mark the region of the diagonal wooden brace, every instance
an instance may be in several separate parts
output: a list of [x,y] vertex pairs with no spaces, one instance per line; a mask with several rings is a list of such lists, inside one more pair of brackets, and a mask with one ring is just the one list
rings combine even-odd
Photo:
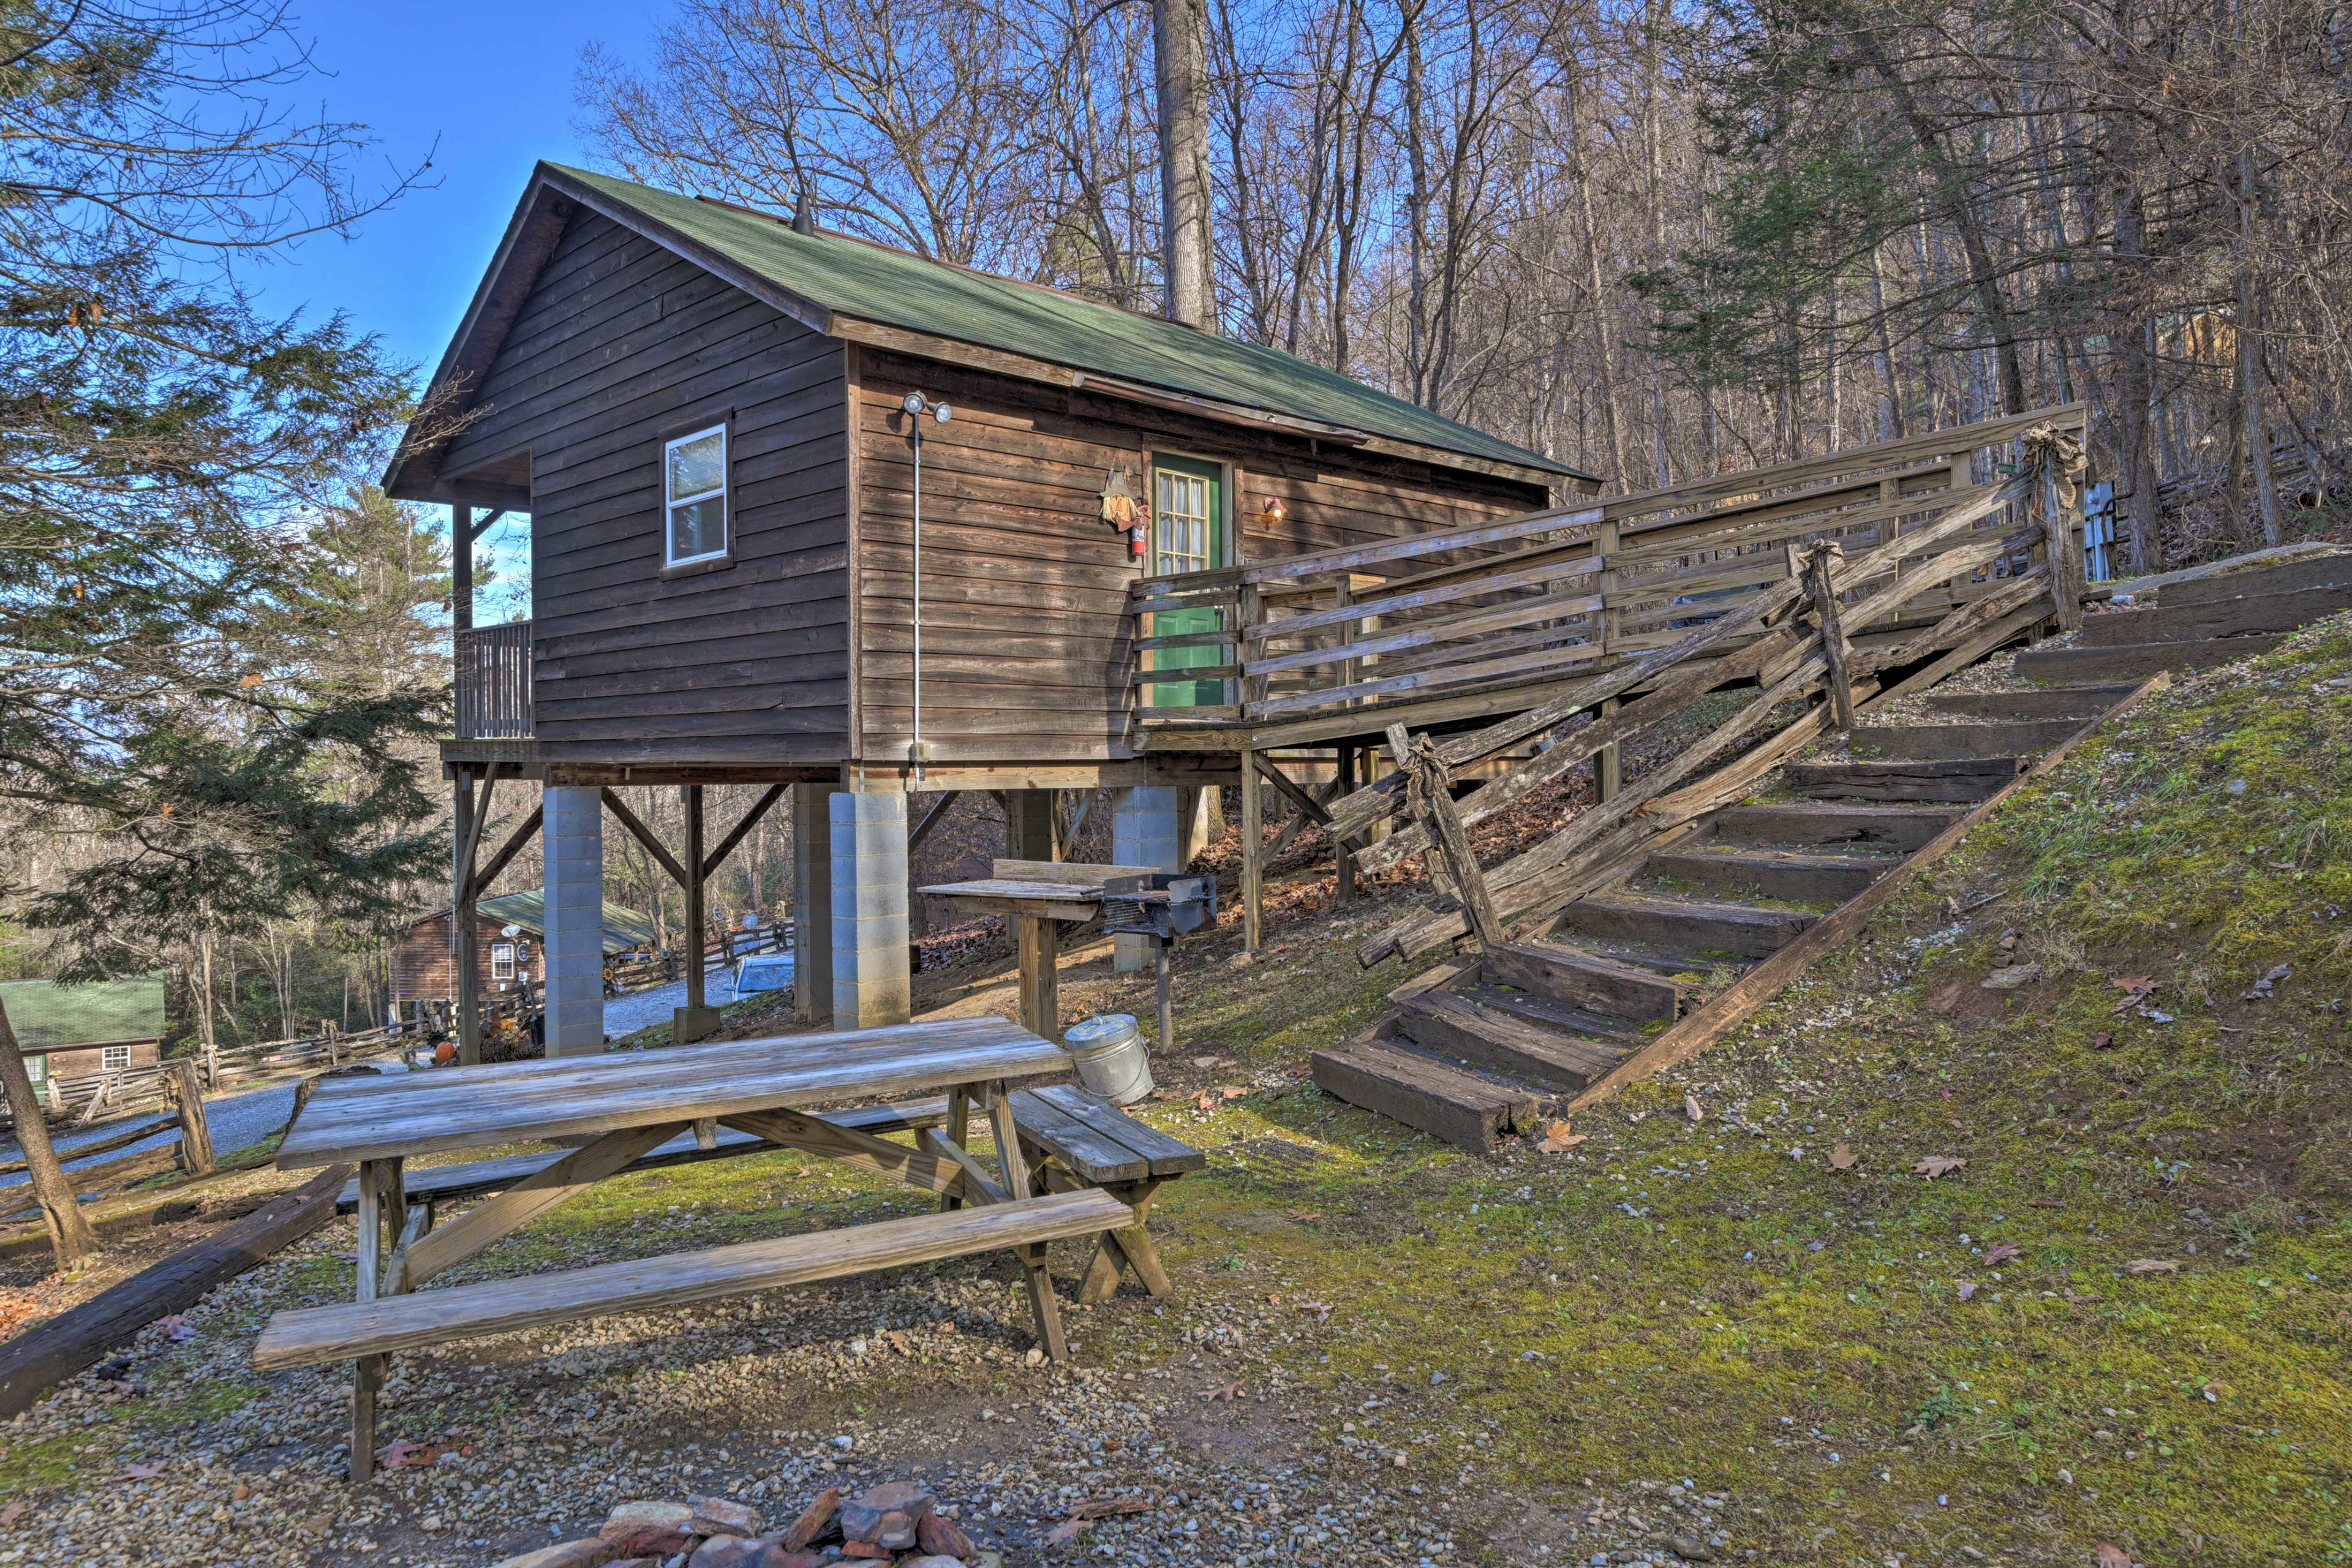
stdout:
[[753,1134],[777,1145],[815,1154],[882,1175],[890,1176],[935,1194],[951,1194],[972,1202],[991,1202],[991,1196],[971,1189],[965,1172],[958,1163],[927,1151],[911,1148],[865,1132],[840,1127],[790,1110],[771,1110],[719,1118],[723,1125]]

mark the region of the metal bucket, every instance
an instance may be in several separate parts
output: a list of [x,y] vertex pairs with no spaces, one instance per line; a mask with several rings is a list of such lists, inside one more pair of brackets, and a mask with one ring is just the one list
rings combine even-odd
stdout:
[[1068,1027],[1064,1042],[1083,1087],[1090,1093],[1114,1105],[1129,1105],[1149,1097],[1154,1087],[1146,1050],[1135,1017],[1127,1014],[1092,1016]]

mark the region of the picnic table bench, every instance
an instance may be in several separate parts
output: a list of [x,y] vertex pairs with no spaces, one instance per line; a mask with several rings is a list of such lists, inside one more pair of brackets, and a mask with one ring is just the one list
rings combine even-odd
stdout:
[[[364,1481],[373,1470],[375,1397],[390,1354],[461,1339],[692,1302],[936,1259],[1011,1248],[1021,1261],[1040,1341],[1055,1360],[1068,1354],[1045,1251],[1053,1239],[1097,1237],[1078,1299],[1093,1302],[1114,1291],[1127,1266],[1155,1296],[1171,1287],[1143,1223],[1159,1185],[1205,1163],[1201,1153],[1070,1088],[1013,1090],[1013,1083],[1066,1072],[1066,1053],[1003,1019],[982,1018],[326,1082],[289,1129],[277,1161],[285,1169],[355,1160],[359,1247],[354,1302],[278,1312],[264,1330],[253,1360],[262,1369],[354,1360],[351,1477]],[[630,1171],[778,1147],[796,1149],[907,1182],[942,1198],[941,1212],[791,1237],[429,1290],[418,1288],[595,1183]],[[411,1155],[585,1136],[573,1149],[405,1172]],[[972,1112],[987,1119],[996,1146],[992,1170],[962,1147]],[[814,1103],[941,1089],[942,1095],[817,1113]],[[493,1191],[499,1194],[436,1227],[437,1203]],[[912,1131],[911,1147],[879,1134]]]

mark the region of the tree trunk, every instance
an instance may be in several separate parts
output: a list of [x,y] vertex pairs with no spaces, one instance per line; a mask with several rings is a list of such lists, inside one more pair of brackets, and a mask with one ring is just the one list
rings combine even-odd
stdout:
[[4,1005],[0,1003],[0,1090],[4,1089],[34,1190],[49,1233],[58,1270],[67,1270],[95,1248],[94,1237],[49,1139],[39,1098],[34,1088]]
[[1153,0],[1155,68],[1160,153],[1167,315],[1173,320],[1204,330],[1213,330],[1212,221],[1207,103],[1205,0]]

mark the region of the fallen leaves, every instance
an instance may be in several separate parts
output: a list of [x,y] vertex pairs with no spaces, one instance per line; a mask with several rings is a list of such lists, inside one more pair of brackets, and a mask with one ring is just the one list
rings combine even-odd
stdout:
[[1232,1383],[1214,1388],[1200,1391],[1198,1396],[1207,1401],[1231,1403],[1237,1397],[1244,1385],[1240,1379]]
[[2123,1267],[2127,1275],[2138,1276],[2177,1272],[2183,1267],[2178,1260],[2149,1258],[2140,1258],[2128,1261]]
[[2120,1547],[2110,1542],[2102,1542],[2095,1546],[2094,1555],[2095,1568],[2135,1568],[2133,1559]]
[[1245,1088],[1232,1086],[1219,1086],[1213,1089],[1204,1089],[1194,1099],[1195,1109],[1204,1111],[1213,1110],[1223,1102],[1244,1097],[1249,1092]]
[[12,1528],[29,1511],[28,1505],[19,1499],[0,1508],[0,1528]]
[[1963,1279],[1955,1281],[1958,1300],[1965,1302],[1971,1300],[1979,1287],[1976,1282]]
[[1986,1251],[1984,1260],[1988,1267],[1992,1267],[2021,1257],[2021,1248],[2015,1243],[2003,1241],[1992,1244]]
[[1834,1145],[1828,1158],[1828,1163],[1832,1169],[1845,1171],[1853,1168],[1858,1163],[1858,1155],[1841,1139]]
[[2124,991],[2126,994],[2111,1008],[2111,1014],[2118,1014],[2145,1004],[2162,984],[2147,975],[2114,978],[2109,983],[2111,987]]
[[166,1467],[166,1461],[158,1461],[152,1464],[127,1461],[121,1472],[110,1479],[117,1481],[136,1481],[154,1479],[163,1474]]
[[1967,1158],[1940,1155],[1928,1155],[1921,1158],[1914,1163],[1913,1170],[1929,1181],[1964,1167],[1969,1163]]
[[188,1342],[197,1337],[197,1331],[187,1323],[183,1314],[174,1313],[158,1320],[153,1326],[161,1330],[169,1341],[175,1343]]
[[1534,1145],[1538,1152],[1554,1153],[1569,1151],[1589,1140],[1590,1135],[1573,1134],[1569,1121],[1554,1120],[1548,1124],[1543,1137]]
[[376,1450],[376,1458],[379,1464],[387,1468],[427,1468],[436,1463],[446,1448],[440,1444],[419,1444],[399,1439]]
[[1068,1519],[1049,1530],[1044,1538],[1044,1543],[1048,1546],[1063,1544],[1074,1540],[1090,1528],[1090,1521],[1081,1519]]

